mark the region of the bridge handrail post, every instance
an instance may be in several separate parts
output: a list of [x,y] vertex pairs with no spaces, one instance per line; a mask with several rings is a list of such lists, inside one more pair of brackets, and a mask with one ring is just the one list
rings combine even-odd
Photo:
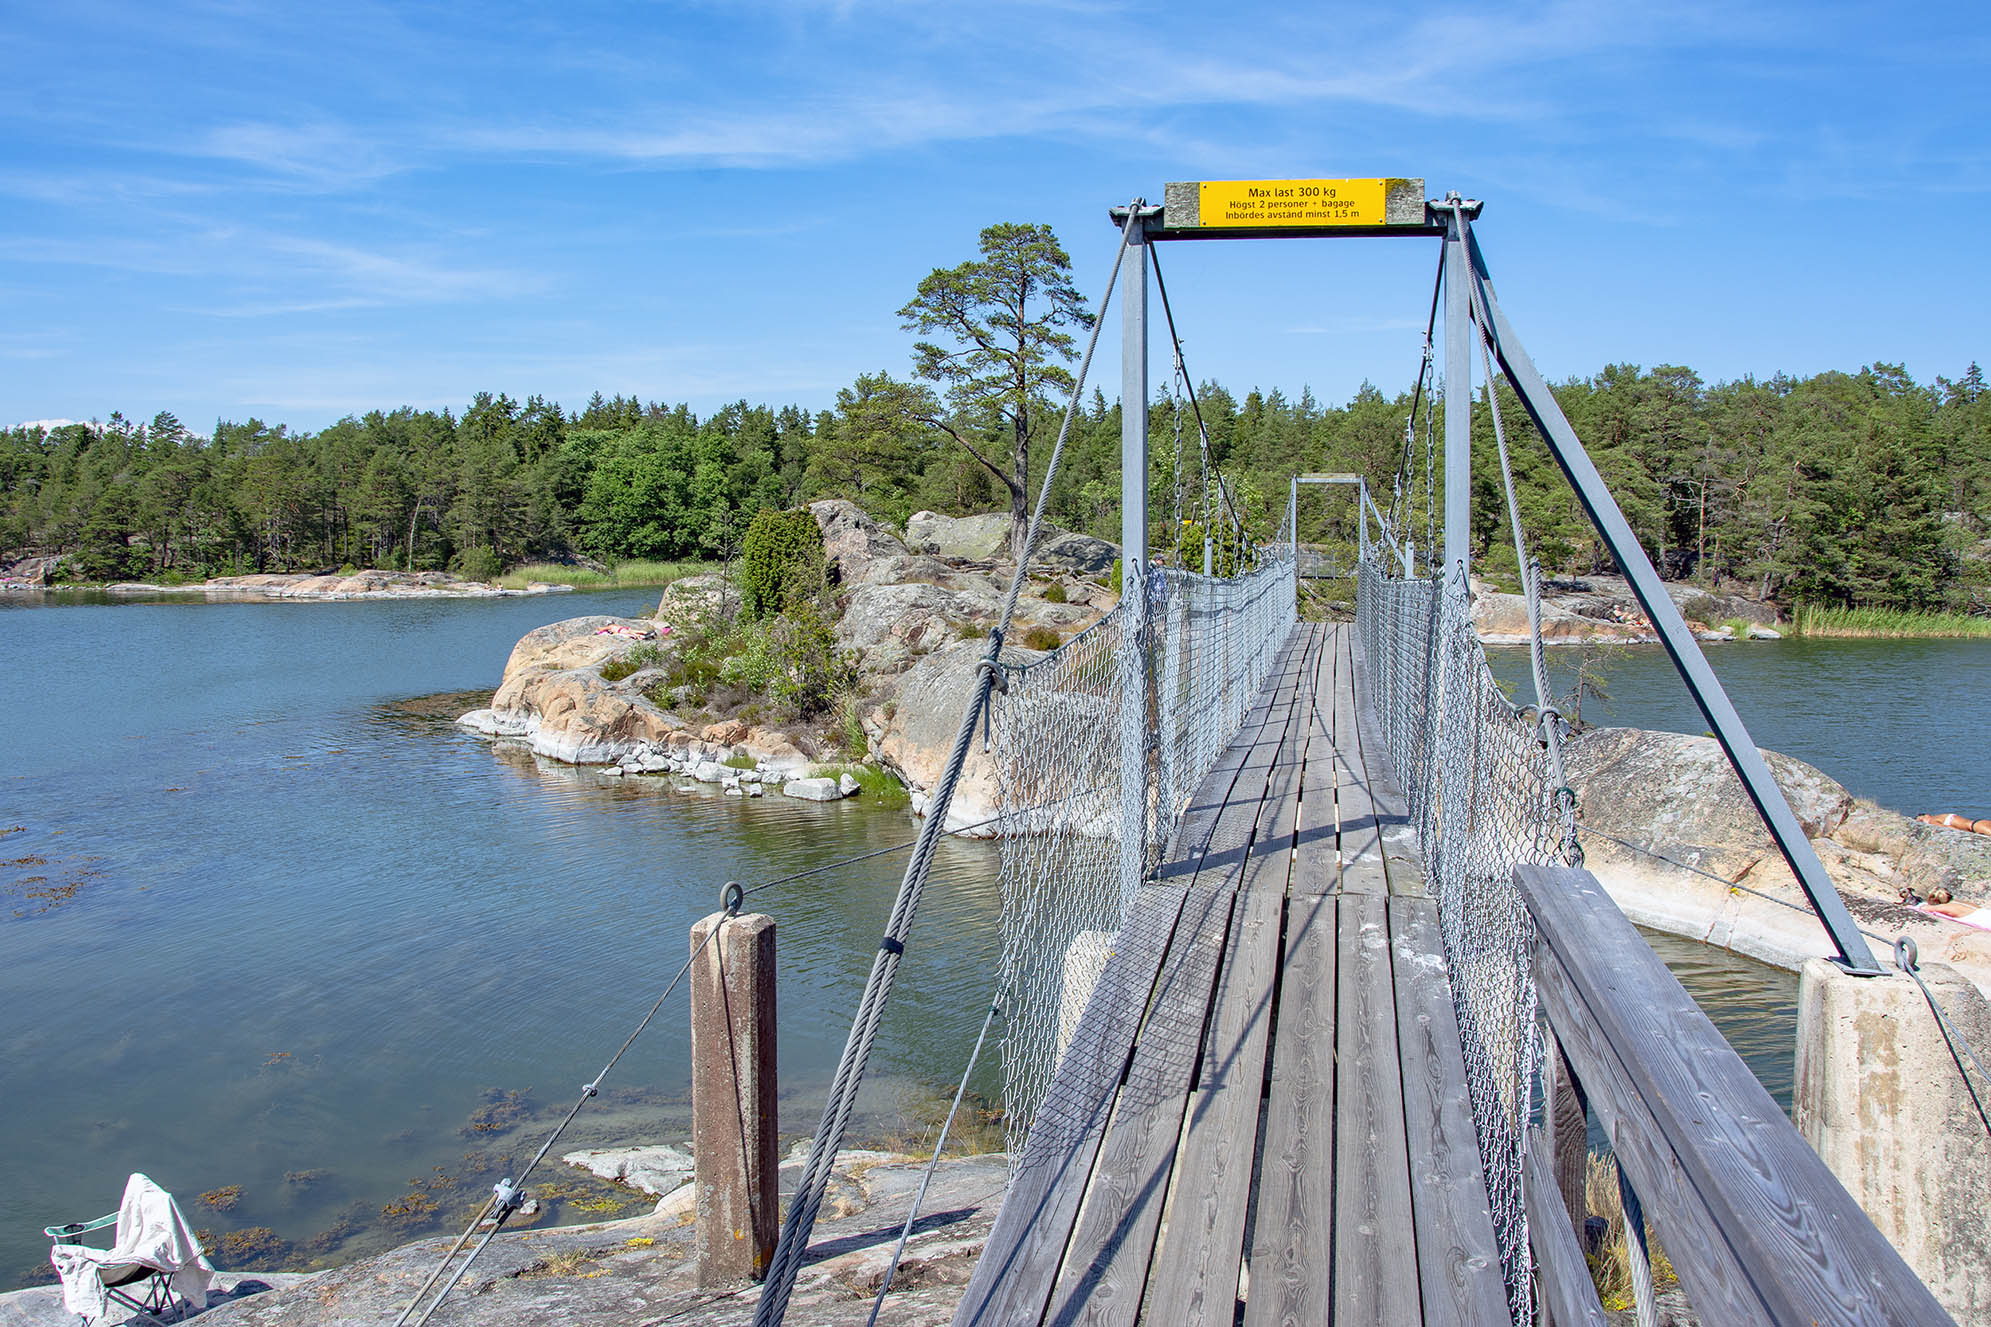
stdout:
[[[1512,876],[1535,930],[1529,958],[1544,1017],[1603,1126],[1620,1166],[1702,1321],[1740,1324],[1951,1323],[1950,1318],[1589,872],[1578,868],[1523,865]],[[1530,1132],[1523,1184],[1535,1175],[1530,1213],[1562,1208],[1539,1132]],[[1554,1232],[1531,1221],[1531,1239],[1539,1244]]]

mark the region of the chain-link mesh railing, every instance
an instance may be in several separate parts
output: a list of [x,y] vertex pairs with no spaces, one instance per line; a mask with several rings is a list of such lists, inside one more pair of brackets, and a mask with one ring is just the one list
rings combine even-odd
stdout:
[[1528,959],[1533,927],[1511,878],[1515,864],[1560,861],[1570,839],[1570,803],[1554,783],[1536,715],[1516,707],[1499,688],[1471,624],[1466,587],[1458,580],[1403,579],[1372,560],[1361,567],[1356,621],[1369,687],[1392,765],[1406,792],[1441,924],[1466,1062],[1471,1102],[1515,1322],[1531,1321],[1527,1231],[1520,1186],[1520,1166],[1538,1050],[1535,991]]
[[[1009,672],[992,712],[991,741],[1003,820],[1001,843],[1005,1108],[1010,1156],[1019,1159],[1026,1134],[1109,953],[1131,899],[1127,882],[1152,880],[1191,796],[1235,736],[1296,619],[1292,561],[1275,557],[1247,575],[1221,580],[1166,567],[1149,572],[1141,605],[1128,600],[1047,658]],[[1123,786],[1121,774],[1131,754],[1141,762],[1139,779]],[[1142,820],[1138,836],[1122,833],[1132,811]],[[1136,607],[1146,608],[1136,631],[1126,629]]]

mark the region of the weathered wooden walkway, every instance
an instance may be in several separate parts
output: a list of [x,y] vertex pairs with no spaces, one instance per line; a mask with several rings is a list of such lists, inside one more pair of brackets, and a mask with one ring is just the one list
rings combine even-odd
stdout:
[[1238,738],[1196,794],[1160,879],[1135,906],[1066,1051],[955,1324],[1069,1324],[1506,1323],[1508,1314],[1437,923],[1414,858],[1384,834],[1402,815],[1392,787],[1371,775],[1349,627],[1299,625]]

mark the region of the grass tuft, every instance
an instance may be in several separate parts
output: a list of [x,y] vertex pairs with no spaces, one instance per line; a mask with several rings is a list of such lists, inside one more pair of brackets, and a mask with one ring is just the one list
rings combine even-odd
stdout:
[[[1617,1179],[1616,1162],[1609,1156],[1594,1152],[1589,1155],[1585,1179],[1585,1207],[1590,1213],[1605,1218],[1609,1226],[1596,1252],[1586,1255],[1602,1306],[1614,1312],[1625,1312],[1635,1306],[1629,1239]],[[1647,1245],[1653,1289],[1657,1293],[1668,1289],[1679,1280],[1666,1253],[1647,1226]]]
[[687,576],[712,570],[712,564],[700,561],[662,561],[637,559],[614,563],[606,574],[583,566],[540,563],[522,565],[501,576],[496,583],[506,589],[523,590],[534,582],[570,586],[579,590],[666,585]]
[[888,807],[907,804],[911,796],[898,778],[882,767],[860,763],[816,764],[810,768],[810,777],[838,778],[847,772],[858,782],[863,796],[871,804]]
[[1854,608],[1801,605],[1793,613],[1792,630],[1796,635],[1829,638],[1991,638],[1991,617],[1949,612],[1905,610],[1865,607]]

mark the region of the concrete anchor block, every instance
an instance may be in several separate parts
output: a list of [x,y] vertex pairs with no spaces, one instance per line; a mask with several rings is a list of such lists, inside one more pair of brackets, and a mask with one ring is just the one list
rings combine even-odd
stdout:
[[[1855,978],[1824,959],[1811,959],[1801,968],[1793,1123],[1958,1324],[1991,1326],[1991,1279],[1982,1274],[1991,1246],[1991,1150],[1985,1124],[1960,1072],[1961,1047],[1954,1054],[1921,989],[1906,975]],[[1917,969],[1958,1033],[1981,1054],[1991,1043],[1991,1007],[1973,982],[1945,964],[1926,964]],[[1979,1083],[1978,1091],[1991,1106],[1991,1084]]]

